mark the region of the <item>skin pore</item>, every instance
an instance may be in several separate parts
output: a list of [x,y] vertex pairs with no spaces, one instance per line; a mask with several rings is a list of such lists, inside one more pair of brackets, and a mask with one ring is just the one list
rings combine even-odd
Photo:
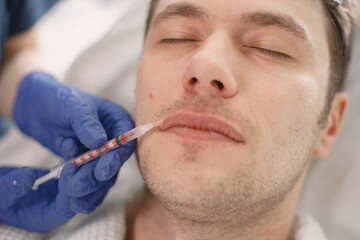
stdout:
[[139,139],[137,152],[140,170],[147,187],[144,200],[134,218],[132,227],[128,233],[128,239],[284,239],[292,239],[290,232],[295,209],[307,169],[314,153],[321,157],[329,153],[336,138],[347,101],[345,93],[338,93],[334,99],[329,117],[324,124],[318,122],[325,106],[329,72],[329,56],[326,31],[327,22],[321,1],[306,0],[292,1],[281,0],[263,1],[229,0],[160,0],[150,26],[138,72],[136,114],[136,125],[184,115],[218,120],[241,134],[242,141],[232,140],[211,132],[195,130],[191,127],[159,128]]

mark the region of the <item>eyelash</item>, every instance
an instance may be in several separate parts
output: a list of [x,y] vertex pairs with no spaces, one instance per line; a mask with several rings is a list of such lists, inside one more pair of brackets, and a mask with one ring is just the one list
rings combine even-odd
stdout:
[[276,59],[287,60],[289,60],[291,57],[288,55],[280,52],[274,51],[268,49],[255,47],[249,47],[252,48],[260,52],[261,53],[268,55]]
[[[260,53],[268,55],[276,59],[285,60],[289,60],[291,57],[288,55],[280,52],[274,51],[268,49],[255,47],[250,47],[260,52]],[[163,44],[173,44],[182,43],[193,42],[197,42],[196,40],[192,39],[164,39],[160,41]]]
[[166,44],[172,44],[181,43],[192,42],[196,42],[196,40],[190,39],[165,39],[161,40],[161,43]]

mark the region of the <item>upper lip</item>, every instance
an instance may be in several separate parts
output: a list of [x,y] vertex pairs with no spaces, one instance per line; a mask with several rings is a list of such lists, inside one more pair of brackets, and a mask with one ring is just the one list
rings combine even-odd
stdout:
[[165,131],[171,128],[176,127],[184,127],[202,130],[212,131],[222,135],[234,141],[244,143],[245,141],[240,131],[223,120],[211,115],[200,114],[188,113],[178,113],[171,115],[163,120],[160,126],[160,130]]

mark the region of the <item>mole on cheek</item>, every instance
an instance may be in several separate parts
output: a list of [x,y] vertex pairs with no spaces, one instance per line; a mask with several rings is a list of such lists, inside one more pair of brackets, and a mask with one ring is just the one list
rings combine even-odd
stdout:
[[152,101],[154,98],[152,93],[150,93],[149,96],[149,97]]

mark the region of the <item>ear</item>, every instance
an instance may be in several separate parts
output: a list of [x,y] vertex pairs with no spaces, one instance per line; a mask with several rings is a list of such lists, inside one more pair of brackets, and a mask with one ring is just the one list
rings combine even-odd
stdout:
[[327,156],[330,152],[335,142],[338,135],[339,131],[344,115],[345,110],[348,102],[348,96],[343,92],[338,92],[335,96],[332,102],[330,112],[328,116],[326,125],[322,131],[319,137],[318,141],[314,150],[314,154],[318,157],[323,157]]

